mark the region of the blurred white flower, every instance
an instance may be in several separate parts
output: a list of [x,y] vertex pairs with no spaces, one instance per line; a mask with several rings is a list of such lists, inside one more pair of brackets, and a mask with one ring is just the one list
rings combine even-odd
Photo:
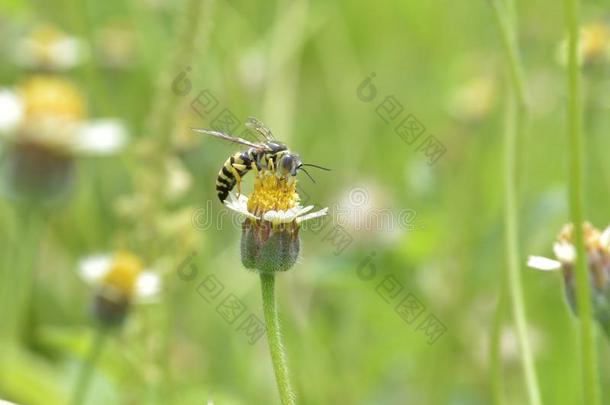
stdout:
[[[606,24],[602,22],[592,22],[581,27],[577,52],[578,63],[586,65],[597,63],[607,63],[610,59],[610,27]],[[563,40],[559,45],[557,52],[557,58],[560,65],[567,66],[567,40]]]
[[[582,228],[584,239],[584,248],[588,277],[591,289],[591,299],[593,315],[608,337],[610,337],[610,303],[607,293],[610,287],[610,226],[602,232],[589,223],[584,221]],[[530,256],[528,260],[528,266],[538,270],[549,271],[561,270],[565,286],[565,293],[568,304],[574,313],[578,316],[578,306],[576,300],[576,289],[575,270],[576,254],[574,230],[573,224],[567,224],[560,233],[553,247],[556,260],[538,256]]]
[[477,122],[484,118],[495,104],[497,97],[497,87],[493,78],[486,76],[480,76],[472,79],[466,82],[457,88],[450,97],[448,109],[450,114],[457,119],[469,122]]
[[136,50],[136,46],[137,40],[135,32],[128,22],[124,22],[119,20],[103,27],[96,32],[95,39],[95,50],[101,64],[109,68],[116,69],[122,69],[127,68],[133,65],[137,57]]
[[0,133],[6,140],[17,142],[32,142],[41,146],[74,154],[104,155],[118,152],[127,143],[127,130],[119,119],[107,119],[87,120],[85,100],[77,87],[70,81],[54,76],[34,75],[13,89],[0,88]]
[[174,200],[179,198],[185,194],[190,188],[192,184],[192,176],[185,168],[181,161],[176,158],[169,158],[166,162],[166,169],[167,175],[166,194],[169,200]]
[[114,119],[99,119],[85,122],[83,122],[78,129],[74,145],[75,151],[85,154],[95,154],[100,155],[116,153],[121,150],[126,143],[127,139],[127,133],[126,129],[120,120]]
[[239,72],[242,83],[253,90],[258,89],[264,81],[266,64],[265,55],[262,49],[258,46],[254,46],[243,53],[239,61]]
[[[500,356],[503,362],[516,364],[519,359],[519,343],[515,329],[511,327],[504,327],[501,332],[500,339]],[[535,354],[539,354],[543,349],[543,345],[544,339],[542,333],[534,327],[529,327],[528,332],[528,339],[530,343],[532,352]]]
[[18,40],[14,48],[14,60],[16,64],[22,67],[30,69],[47,70],[66,70],[76,66],[85,60],[88,53],[85,43],[79,39],[68,35],[52,25],[44,25],[35,28],[26,36]]
[[415,211],[406,207],[400,210],[396,210],[387,205],[390,198],[383,188],[376,182],[371,181],[358,184],[354,187],[343,190],[333,208],[333,218],[339,226],[343,227],[356,239],[365,240],[375,238],[382,238],[388,241],[396,240],[406,231],[413,230],[415,226],[411,220],[415,218]]
[[[569,274],[576,260],[576,250],[573,244],[573,228],[572,224],[568,224],[562,230],[557,240],[553,245],[553,250],[556,260],[550,258],[539,256],[529,256],[527,263],[529,267],[539,270],[547,271],[565,269]],[[585,249],[588,256],[589,265],[593,268],[594,273],[604,272],[604,278],[610,278],[610,267],[607,262],[610,262],[610,226],[601,232],[588,223],[583,223],[583,229],[585,240]]]
[[129,300],[134,299],[140,302],[154,302],[161,290],[161,279],[157,273],[148,269],[144,269],[139,258],[130,252],[119,252],[114,254],[97,254],[83,258],[78,265],[79,276],[90,286],[104,290],[104,294],[114,295],[124,297]]

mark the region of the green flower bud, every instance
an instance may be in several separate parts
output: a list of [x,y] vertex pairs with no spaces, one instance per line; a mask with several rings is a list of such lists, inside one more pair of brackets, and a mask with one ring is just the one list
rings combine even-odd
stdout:
[[75,166],[74,159],[67,153],[33,142],[20,142],[13,143],[8,151],[7,158],[2,167],[3,185],[4,192],[10,197],[18,200],[30,202],[37,204],[55,202],[67,195],[72,190],[74,183]]
[[247,268],[255,270],[262,273],[270,273],[287,271],[296,263],[300,250],[299,225],[294,222],[277,225],[273,225],[269,222],[262,220],[258,220],[246,219],[242,226],[241,255],[243,265]]
[[[583,223],[583,232],[587,267],[591,292],[591,303],[594,317],[610,339],[610,227],[601,232],[589,223]],[[531,267],[546,271],[551,270],[561,270],[564,281],[566,299],[573,313],[578,316],[579,312],[577,299],[575,271],[576,251],[574,244],[573,225],[568,223],[562,230],[554,247],[554,252],[557,260],[536,256],[530,257],[528,263]]]
[[95,320],[105,327],[118,327],[123,324],[129,311],[131,302],[128,297],[114,291],[110,292],[107,288],[101,288],[94,296],[91,311]]

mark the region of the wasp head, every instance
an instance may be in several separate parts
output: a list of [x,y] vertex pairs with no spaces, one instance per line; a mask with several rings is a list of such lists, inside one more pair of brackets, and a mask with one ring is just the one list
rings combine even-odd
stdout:
[[298,155],[290,153],[284,153],[281,157],[278,163],[277,171],[280,176],[289,176],[287,175],[295,176],[297,175],[297,171],[300,167],[302,163]]

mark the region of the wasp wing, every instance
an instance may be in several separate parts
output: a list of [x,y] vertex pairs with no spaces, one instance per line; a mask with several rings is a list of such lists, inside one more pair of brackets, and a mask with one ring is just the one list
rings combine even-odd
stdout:
[[245,126],[256,131],[264,137],[266,141],[271,141],[275,139],[270,129],[258,119],[254,117],[248,117],[245,122]]
[[254,143],[239,137],[232,136],[222,132],[212,130],[196,128],[191,128],[193,131],[206,134],[212,136],[234,143],[240,144],[251,147],[259,149],[269,150],[270,149],[267,145],[260,143]]

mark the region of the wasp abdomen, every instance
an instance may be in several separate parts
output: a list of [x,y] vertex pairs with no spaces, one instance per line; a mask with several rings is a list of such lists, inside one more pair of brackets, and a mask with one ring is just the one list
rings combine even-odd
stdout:
[[240,152],[236,153],[227,159],[219,172],[216,183],[216,188],[218,196],[221,202],[224,202],[230,192],[238,181],[235,175],[236,173],[239,177],[239,181],[252,167],[253,160],[250,151]]

